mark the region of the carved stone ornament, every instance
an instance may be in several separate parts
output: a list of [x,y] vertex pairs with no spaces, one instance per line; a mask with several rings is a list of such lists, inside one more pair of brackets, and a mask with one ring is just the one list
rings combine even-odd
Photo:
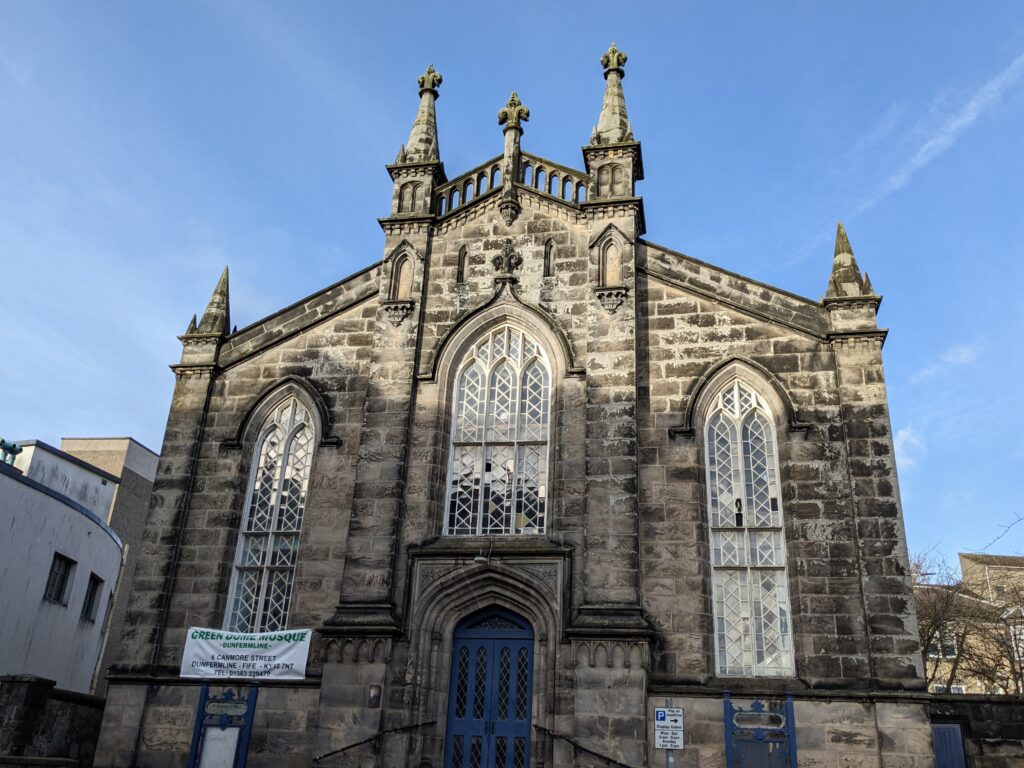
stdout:
[[616,48],[616,44],[612,42],[607,52],[603,54],[600,60],[601,66],[605,69],[606,73],[611,70],[619,70],[621,75],[622,68],[627,61],[627,55],[623,52]]
[[597,289],[596,294],[598,300],[601,304],[609,313],[614,314],[623,303],[628,295],[628,288],[624,287],[606,287]]
[[382,303],[382,309],[384,313],[393,326],[398,327],[412,311],[414,303],[410,300],[398,301],[390,301]]
[[495,256],[492,260],[493,265],[499,274],[498,277],[512,277],[512,273],[522,265],[523,261],[522,257],[514,248],[511,239],[506,239],[501,253]]
[[498,124],[506,126],[506,130],[521,127],[521,122],[528,122],[530,114],[529,109],[523,105],[515,91],[513,91],[506,106],[499,110],[498,117]]
[[440,73],[434,70],[433,65],[429,65],[424,74],[418,78],[418,83],[420,90],[420,96],[425,90],[436,91],[437,87],[441,85],[443,79]]
[[511,226],[518,216],[521,211],[521,207],[517,200],[513,197],[503,199],[499,204],[499,211],[506,226]]

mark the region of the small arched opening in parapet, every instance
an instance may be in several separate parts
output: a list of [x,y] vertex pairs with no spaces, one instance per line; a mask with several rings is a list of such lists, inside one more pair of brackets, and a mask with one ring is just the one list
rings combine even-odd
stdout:
[[585,183],[580,182],[576,185],[574,198],[574,202],[579,203],[585,202],[587,198],[587,189]]
[[528,161],[522,166],[521,179],[523,184],[528,186],[532,184],[533,174],[533,167]]
[[486,172],[482,172],[477,175],[476,184],[476,196],[478,197],[484,194],[488,189],[488,177]]
[[502,181],[502,175],[500,166],[496,165],[492,167],[490,174],[490,187],[493,189],[500,185]]
[[552,239],[548,239],[545,243],[543,261],[543,277],[549,277],[553,276],[553,265],[554,247]]
[[613,196],[623,196],[626,194],[625,173],[624,168],[618,164],[614,164],[611,169],[611,189],[610,194]]
[[453,188],[450,193],[449,198],[449,210],[453,210],[460,206],[460,193],[457,188]]
[[475,191],[475,186],[473,181],[474,180],[470,179],[465,182],[463,189],[463,200],[467,202],[473,199]]
[[457,282],[460,283],[465,282],[467,273],[468,259],[468,249],[463,245],[460,249],[458,256],[457,271]]
[[573,179],[567,176],[563,181],[561,190],[559,196],[564,200],[568,200],[572,199],[575,184]]
[[392,300],[404,301],[409,299],[411,295],[412,281],[412,261],[408,255],[401,255],[394,264],[392,274],[392,282],[390,296]]
[[540,190],[545,190],[545,182],[547,174],[544,168],[538,167],[536,171],[534,187]]
[[605,286],[619,286],[622,282],[622,269],[621,248],[615,240],[609,239],[604,245],[601,250],[600,275],[600,285]]
[[552,172],[548,184],[546,191],[550,194],[557,196],[559,195],[560,181],[560,175],[556,172]]
[[443,216],[447,210],[447,201],[445,195],[439,195],[437,198],[437,212],[439,216]]

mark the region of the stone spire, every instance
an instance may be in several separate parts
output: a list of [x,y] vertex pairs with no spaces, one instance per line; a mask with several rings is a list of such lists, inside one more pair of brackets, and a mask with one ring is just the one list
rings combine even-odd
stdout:
[[837,298],[869,296],[875,296],[867,274],[861,272],[855,258],[843,223],[839,222],[837,228],[833,267],[826,293],[826,298]]
[[206,309],[195,332],[199,334],[214,334],[222,336],[228,335],[230,330],[230,319],[228,273],[229,268],[225,267],[216,286]]
[[614,41],[600,60],[606,80],[606,87],[598,123],[594,129],[590,141],[591,145],[622,143],[635,141],[627,114],[624,95],[621,83],[624,73],[623,67],[627,60],[627,54],[617,49]]
[[436,162],[440,161],[435,109],[435,102],[439,95],[437,88],[442,84],[442,76],[430,65],[422,76],[418,77],[420,104],[407,143],[399,151],[395,164],[411,163]]

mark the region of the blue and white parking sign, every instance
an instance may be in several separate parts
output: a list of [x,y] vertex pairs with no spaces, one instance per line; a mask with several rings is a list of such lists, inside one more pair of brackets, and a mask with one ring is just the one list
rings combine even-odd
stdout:
[[683,708],[660,707],[654,709],[655,731],[655,747],[659,749],[683,749]]

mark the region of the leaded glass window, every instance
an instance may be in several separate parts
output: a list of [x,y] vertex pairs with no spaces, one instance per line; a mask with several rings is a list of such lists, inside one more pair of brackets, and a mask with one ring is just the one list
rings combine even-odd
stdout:
[[296,398],[292,397],[274,407],[257,441],[246,509],[240,532],[225,628],[231,630],[245,632],[273,631],[286,627],[295,575],[302,519],[304,511],[314,444],[314,430],[308,410]]
[[706,426],[708,505],[712,559],[717,673],[723,675],[790,675],[794,673],[784,531],[774,431],[770,410],[762,397],[742,381],[735,380],[715,398]]
[[449,535],[503,535],[544,533],[546,521],[548,442],[550,399],[550,372],[542,348],[517,328],[504,326],[486,334],[467,355],[456,378],[449,475],[447,486],[445,533]]

